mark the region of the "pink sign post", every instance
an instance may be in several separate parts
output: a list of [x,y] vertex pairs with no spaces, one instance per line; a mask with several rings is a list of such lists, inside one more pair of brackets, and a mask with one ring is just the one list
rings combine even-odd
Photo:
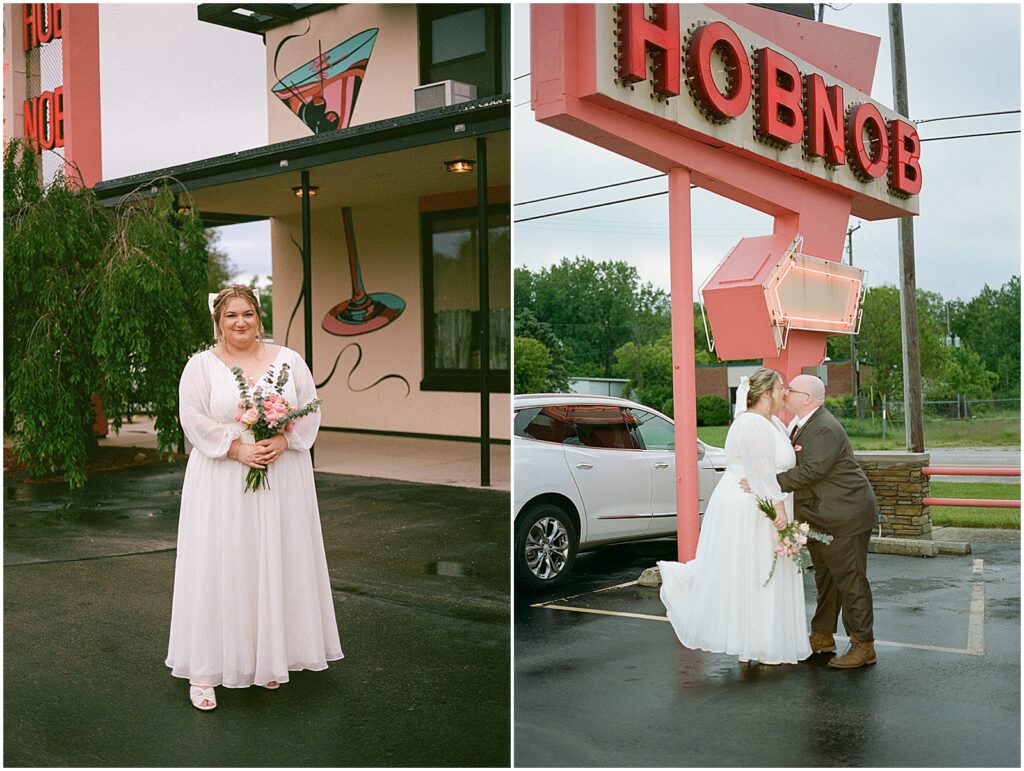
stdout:
[[772,236],[742,239],[704,284],[702,293],[720,359],[760,358],[787,379],[824,360],[826,334],[856,332],[864,276],[838,264],[850,215],[872,220],[915,215],[921,184],[920,141],[910,121],[868,97],[880,40],[870,36],[746,5],[653,5],[650,19],[643,4],[595,5],[536,5],[531,7],[531,60],[532,104],[537,120],[668,174],[679,560],[688,562],[696,551],[698,528],[690,183],[769,214],[775,219]]

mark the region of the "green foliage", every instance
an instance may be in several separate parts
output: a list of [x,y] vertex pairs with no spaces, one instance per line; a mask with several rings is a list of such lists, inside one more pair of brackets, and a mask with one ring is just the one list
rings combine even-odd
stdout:
[[92,348],[99,301],[96,275],[111,228],[111,218],[78,178],[67,179],[60,173],[45,192],[40,188],[35,154],[16,141],[5,147],[4,166],[4,343],[4,387],[11,420],[8,426],[19,459],[33,475],[61,472],[73,488],[86,481],[81,470],[95,441],[90,428],[94,418],[90,399],[101,387],[101,369]]
[[706,395],[696,398],[696,417],[698,426],[723,426],[728,425],[731,411],[729,403],[721,397],[713,395]]
[[178,380],[189,356],[212,341],[212,332],[207,303],[207,237],[197,216],[176,214],[171,191],[166,186],[154,200],[125,202],[119,209],[116,232],[108,245],[105,262],[99,272],[100,302],[94,349],[103,362],[106,378],[102,397],[115,429],[120,429],[123,417],[132,413],[141,396],[155,419],[160,453],[169,454],[184,446],[178,415]]
[[1021,315],[1020,276],[1014,276],[998,290],[985,286],[977,296],[968,302],[956,301],[949,304],[951,334],[961,337],[962,345],[967,344],[979,355],[986,368],[996,374],[998,378],[995,389],[999,395],[1009,397],[1020,396],[1020,331]]
[[526,267],[515,270],[515,297],[517,318],[521,310],[530,310],[539,321],[547,323],[564,344],[573,375],[611,376],[616,350],[629,341],[644,346],[669,332],[668,295],[648,283],[642,283],[634,266],[622,261],[594,262],[578,256],[573,261],[565,258],[558,264],[532,274]]
[[[944,302],[935,292],[918,292],[918,337],[922,377],[926,399],[945,399],[960,393],[971,393],[976,398],[986,398],[991,395],[994,379],[982,360],[971,353],[969,344],[963,343],[960,349],[945,345]],[[858,339],[859,357],[873,365],[872,374],[865,378],[863,385],[898,401],[902,400],[903,388],[902,343],[899,290],[892,285],[869,289],[865,296],[863,321]],[[1016,358],[1019,363],[1019,341]]]
[[555,334],[549,324],[538,321],[535,315],[528,309],[523,308],[517,311],[515,319],[515,333],[516,337],[531,338],[540,342],[546,347],[549,357],[549,363],[544,392],[567,392],[569,388],[569,371],[567,355],[563,343]]
[[4,279],[5,285],[4,346],[5,431],[10,435],[20,462],[34,475],[61,472],[72,489],[85,483],[83,469],[94,446],[92,396],[98,393],[115,428],[142,403],[154,415],[160,451],[170,453],[183,442],[178,416],[178,380],[188,356],[211,340],[212,332],[207,306],[207,238],[198,219],[175,213],[172,194],[165,188],[154,200],[123,205],[115,216],[101,206],[90,189],[60,175],[44,191],[39,182],[36,157],[14,141],[4,149]]
[[845,394],[838,396],[826,396],[824,405],[826,409],[838,418],[849,417],[855,417],[856,413],[856,406],[852,394]]
[[549,374],[551,367],[551,356],[547,347],[541,342],[532,338],[515,336],[514,341],[515,364],[514,373],[514,390],[516,394],[533,393],[544,393],[549,391]]
[[636,401],[661,411],[672,398],[672,362],[671,341],[669,337],[663,337],[652,343],[644,345],[629,342],[615,350],[615,365],[612,372],[617,376],[629,378],[627,389]]

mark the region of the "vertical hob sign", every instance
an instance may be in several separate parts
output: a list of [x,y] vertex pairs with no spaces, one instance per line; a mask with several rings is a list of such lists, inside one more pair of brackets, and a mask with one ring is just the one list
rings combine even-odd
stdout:
[[701,287],[718,356],[725,360],[760,358],[787,379],[824,360],[826,335],[856,332],[863,289],[862,273],[839,264],[850,215],[875,220],[916,215],[921,188],[920,141],[911,121],[869,97],[880,42],[878,38],[748,5],[538,4],[531,7],[531,104],[539,121],[668,174],[679,559],[686,562],[695,555],[698,529],[690,183],[773,216],[775,225],[771,236],[741,239]]

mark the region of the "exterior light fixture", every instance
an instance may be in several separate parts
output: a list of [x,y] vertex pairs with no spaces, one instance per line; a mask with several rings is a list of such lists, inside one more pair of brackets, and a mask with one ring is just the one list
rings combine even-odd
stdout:
[[[303,190],[302,186],[291,187],[291,189],[295,197],[299,198],[303,198]],[[319,186],[310,185],[308,189],[310,197],[314,197],[318,194]]]
[[467,159],[457,159],[455,160],[446,161],[445,164],[447,171],[451,173],[465,173],[473,171],[476,161]]

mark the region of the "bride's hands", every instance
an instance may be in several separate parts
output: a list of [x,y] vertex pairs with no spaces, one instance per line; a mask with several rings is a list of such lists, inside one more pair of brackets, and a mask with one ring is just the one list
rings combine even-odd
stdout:
[[287,449],[288,445],[287,439],[281,434],[277,434],[271,438],[259,441],[253,446],[260,450],[262,462],[268,465],[278,459],[283,452]]
[[780,531],[784,529],[789,524],[784,504],[781,502],[777,502],[774,507],[776,514],[775,518],[771,523]]
[[262,460],[263,454],[257,446],[258,445],[244,444],[237,439],[233,441],[228,453],[228,458],[235,460],[248,467],[260,469],[265,468],[265,464]]

